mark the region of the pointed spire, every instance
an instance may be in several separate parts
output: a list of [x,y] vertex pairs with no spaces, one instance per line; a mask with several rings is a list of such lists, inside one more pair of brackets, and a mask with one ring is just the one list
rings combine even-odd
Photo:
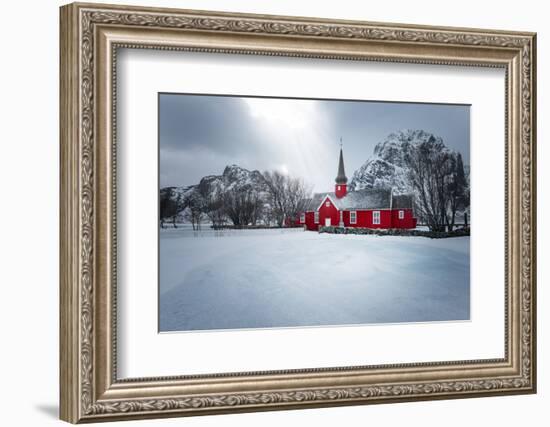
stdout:
[[340,138],[340,152],[339,161],[338,172],[337,176],[335,180],[336,184],[346,184],[347,182],[347,178],[345,174],[343,155],[342,140],[342,138]]

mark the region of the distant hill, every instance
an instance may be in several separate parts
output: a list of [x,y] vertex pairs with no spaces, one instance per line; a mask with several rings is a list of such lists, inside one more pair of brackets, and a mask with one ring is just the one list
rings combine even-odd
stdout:
[[[165,187],[160,190],[161,217],[164,211],[166,217],[172,216],[172,211],[170,206],[181,206],[186,198],[188,198],[199,195],[206,199],[220,195],[229,190],[235,189],[239,191],[251,191],[256,192],[262,195],[267,191],[265,181],[261,173],[256,170],[251,171],[236,165],[227,165],[221,175],[209,175],[204,177],[195,185],[176,187]],[[163,210],[167,205],[169,207]]]

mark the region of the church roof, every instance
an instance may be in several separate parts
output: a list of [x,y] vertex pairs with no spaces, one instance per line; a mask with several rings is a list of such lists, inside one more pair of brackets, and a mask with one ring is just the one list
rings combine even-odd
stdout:
[[392,207],[398,209],[413,208],[413,199],[412,195],[392,195],[391,189],[364,189],[362,190],[348,192],[343,198],[337,198],[334,192],[315,193],[306,205],[306,211],[316,211],[328,195],[339,210],[345,210],[380,209],[389,209]]

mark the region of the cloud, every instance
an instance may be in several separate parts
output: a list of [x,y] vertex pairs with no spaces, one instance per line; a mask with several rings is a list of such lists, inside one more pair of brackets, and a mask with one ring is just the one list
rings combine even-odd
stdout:
[[316,191],[331,190],[336,172],[340,138],[343,138],[346,169],[349,178],[372,155],[375,145],[391,133],[401,129],[422,129],[442,137],[448,146],[463,153],[465,163],[469,164],[469,107],[453,105],[314,100],[174,94],[162,94],[160,98],[160,186],[196,184],[204,175],[221,174],[227,164],[236,164],[251,170],[279,170],[301,177],[314,186]]
[[260,137],[253,123],[249,119],[249,109],[243,99],[231,97],[218,97],[172,94],[160,94],[160,126],[161,148],[166,151],[191,150],[209,150],[219,153],[233,154],[237,152],[246,152],[255,151],[257,146],[256,141]]

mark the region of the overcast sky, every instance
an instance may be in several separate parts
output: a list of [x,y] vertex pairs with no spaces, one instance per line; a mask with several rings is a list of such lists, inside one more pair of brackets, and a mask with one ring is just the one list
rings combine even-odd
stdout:
[[342,137],[346,174],[350,181],[353,174],[373,153],[374,146],[391,133],[404,129],[421,129],[442,137],[446,145],[462,153],[465,164],[469,164],[470,124],[470,107],[461,105],[427,104],[381,102],[238,97],[173,94],[159,94],[160,186],[185,186],[198,183],[203,176],[221,174],[226,165],[235,164],[250,170],[277,170],[304,178],[317,191],[332,191],[337,170],[338,154]]

